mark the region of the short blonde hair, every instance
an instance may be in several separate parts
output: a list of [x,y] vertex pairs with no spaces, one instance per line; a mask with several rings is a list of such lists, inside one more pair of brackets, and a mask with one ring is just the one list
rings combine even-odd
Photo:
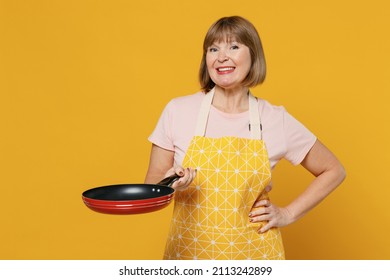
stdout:
[[206,93],[212,89],[216,84],[211,79],[207,69],[206,60],[206,56],[208,49],[214,42],[229,41],[233,39],[242,44],[246,45],[250,49],[251,63],[251,67],[249,72],[243,83],[244,86],[253,87],[261,83],[265,80],[266,72],[266,64],[262,44],[258,33],[255,27],[247,20],[239,16],[233,16],[229,17],[224,17],[215,22],[208,31],[205,37],[203,45],[203,54],[199,74],[199,79],[201,87]]

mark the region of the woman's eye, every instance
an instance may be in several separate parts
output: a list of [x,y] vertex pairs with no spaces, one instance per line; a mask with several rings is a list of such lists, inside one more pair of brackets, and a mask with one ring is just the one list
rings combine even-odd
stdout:
[[212,47],[213,48],[209,48],[209,52],[215,52],[218,50],[216,48]]
[[231,49],[235,50],[239,49],[239,46],[235,45],[233,45],[232,44]]

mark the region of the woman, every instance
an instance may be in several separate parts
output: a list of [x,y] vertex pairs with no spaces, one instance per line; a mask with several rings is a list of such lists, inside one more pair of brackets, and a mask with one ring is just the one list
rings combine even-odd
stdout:
[[[248,89],[264,82],[266,72],[264,54],[259,36],[254,26],[244,18],[235,16],[222,18],[213,24],[206,35],[203,47],[203,56],[200,69],[200,82],[203,90],[195,94],[174,99],[166,107],[149,141],[153,142],[149,168],[144,183],[156,183],[164,177],[177,173],[181,178],[172,185],[176,190],[174,211],[163,259],[284,259],[284,251],[279,228],[295,222],[321,201],[343,181],[345,174],[343,167],[333,154],[306,128],[284,110],[252,95]],[[271,170],[282,157],[296,165],[301,164],[316,177],[302,194],[285,207],[279,207],[270,201],[267,194],[271,189]]]

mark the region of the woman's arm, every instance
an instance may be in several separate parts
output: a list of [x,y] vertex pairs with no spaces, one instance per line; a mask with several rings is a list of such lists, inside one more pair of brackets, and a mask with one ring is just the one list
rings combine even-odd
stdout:
[[146,175],[145,182],[147,184],[155,184],[163,179],[168,170],[173,167],[174,159],[174,152],[162,148],[152,143],[152,147],[150,155],[149,167]]
[[260,209],[253,211],[249,214],[252,222],[268,221],[268,223],[260,229],[260,232],[264,232],[273,227],[281,227],[293,223],[302,217],[310,210],[318,204],[338,186],[339,186],[346,176],[344,168],[338,160],[329,149],[327,149],[318,139],[301,164],[304,167],[316,177],[306,189],[294,200],[287,206],[283,208],[277,206],[266,200],[257,201],[254,205],[254,207],[263,207]]
[[172,185],[172,188],[179,190],[183,190],[187,188],[196,176],[196,170],[191,168],[184,169],[182,166],[174,167],[174,152],[162,148],[154,144],[153,143],[150,158],[149,167],[145,179],[145,183],[150,184],[155,184],[160,181],[164,178],[174,174],[175,173],[182,177]]

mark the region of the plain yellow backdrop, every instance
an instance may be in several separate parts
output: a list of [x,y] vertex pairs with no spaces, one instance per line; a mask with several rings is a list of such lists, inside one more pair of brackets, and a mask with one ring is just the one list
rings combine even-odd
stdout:
[[[269,1],[258,0],[246,1],[167,1],[97,0],[43,1],[0,0],[0,120],[1,124],[0,151],[0,259],[161,259],[173,205],[161,211],[147,214],[122,216],[98,214],[87,209],[82,202],[81,193],[86,189],[107,184],[143,182],[149,160],[150,144],[147,139],[154,127],[163,108],[170,99],[199,91],[197,77],[203,38],[209,26],[221,16],[241,15],[254,23],[262,38],[268,65],[268,74],[265,84],[252,90],[253,94],[283,106],[311,130],[339,157],[347,171],[347,180],[320,205],[298,222],[282,229],[288,259],[390,259],[390,171],[389,127],[390,57],[390,4],[387,0]],[[272,200],[283,207],[302,191],[313,177],[301,167],[295,167],[282,160],[274,171],[274,189],[271,194]]]

